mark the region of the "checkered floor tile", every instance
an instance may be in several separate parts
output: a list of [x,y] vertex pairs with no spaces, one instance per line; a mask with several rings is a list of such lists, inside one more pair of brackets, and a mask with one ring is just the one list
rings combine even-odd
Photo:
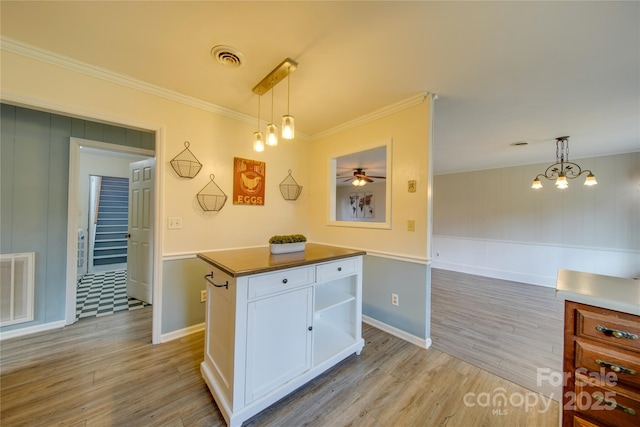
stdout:
[[150,304],[133,298],[128,298],[126,294],[126,270],[92,274],[85,274],[79,281],[76,296],[77,301],[76,310],[76,315],[77,319],[102,316],[125,310],[132,310],[144,307]]

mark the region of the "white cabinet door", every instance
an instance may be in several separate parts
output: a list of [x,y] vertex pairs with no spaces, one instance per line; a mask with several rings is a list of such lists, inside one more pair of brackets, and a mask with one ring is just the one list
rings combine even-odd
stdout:
[[308,370],[311,366],[312,322],[312,287],[302,289],[250,302],[247,307],[247,328],[246,387],[245,404],[249,403]]

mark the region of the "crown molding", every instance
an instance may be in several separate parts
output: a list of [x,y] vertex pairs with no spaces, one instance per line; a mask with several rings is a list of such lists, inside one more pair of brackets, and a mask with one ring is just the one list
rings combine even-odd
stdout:
[[37,60],[114,83],[197,108],[250,124],[255,124],[255,118],[193,97],[188,96],[153,85],[140,80],[99,67],[91,65],[81,61],[21,42],[4,36],[0,36],[0,45],[2,50]]
[[430,95],[435,99],[437,99],[437,95],[429,92],[425,92],[413,96],[382,108],[327,130],[314,134],[311,138],[312,142],[325,138],[329,136],[343,132],[349,129],[357,127],[411,107],[423,103]]
[[[230,109],[173,91],[121,74],[62,55],[4,36],[0,36],[0,49],[12,53],[71,70],[80,73],[167,99],[249,124],[255,124],[257,118]],[[312,136],[297,132],[296,138],[312,142],[376,120],[421,103],[431,95],[435,100],[438,96],[429,92],[424,92],[380,109],[322,132],[317,133]]]

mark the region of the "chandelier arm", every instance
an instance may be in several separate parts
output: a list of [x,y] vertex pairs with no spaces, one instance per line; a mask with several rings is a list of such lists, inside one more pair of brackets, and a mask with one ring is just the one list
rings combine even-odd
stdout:
[[575,163],[571,162],[565,162],[566,167],[565,168],[565,176],[569,179],[573,179],[577,178],[586,172],[591,172],[586,170],[583,171],[579,165]]
[[538,175],[538,177],[542,176],[548,180],[552,180],[557,179],[558,176],[561,171],[562,173],[562,169],[558,169],[558,166],[562,164],[559,162],[551,165],[545,170],[544,174],[542,174]]

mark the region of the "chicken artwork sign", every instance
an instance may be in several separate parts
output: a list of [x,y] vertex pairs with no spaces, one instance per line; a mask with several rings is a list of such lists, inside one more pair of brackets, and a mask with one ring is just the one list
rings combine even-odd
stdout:
[[234,157],[234,176],[233,199],[233,203],[237,205],[264,205],[266,165],[264,162]]

